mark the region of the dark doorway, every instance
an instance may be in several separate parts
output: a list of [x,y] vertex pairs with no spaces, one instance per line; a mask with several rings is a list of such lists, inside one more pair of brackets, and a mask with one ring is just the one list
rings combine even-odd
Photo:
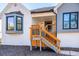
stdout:
[[45,25],[46,29],[50,32],[52,31],[52,21],[45,21]]

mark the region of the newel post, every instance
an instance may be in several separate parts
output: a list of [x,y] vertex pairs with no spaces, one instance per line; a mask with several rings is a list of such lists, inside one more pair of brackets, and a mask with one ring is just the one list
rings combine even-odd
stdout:
[[30,51],[32,51],[32,28],[30,28],[30,44],[31,42],[30,47]]
[[42,34],[41,31],[41,27],[40,29],[40,51],[42,51],[42,43],[41,38]]
[[60,41],[57,41],[57,45],[58,49],[57,53],[59,54],[60,52]]

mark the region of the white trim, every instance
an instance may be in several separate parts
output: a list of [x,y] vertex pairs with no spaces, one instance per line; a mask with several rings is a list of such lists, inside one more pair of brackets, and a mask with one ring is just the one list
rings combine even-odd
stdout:
[[64,3],[61,3],[57,4],[57,5],[54,9],[54,10],[57,14],[57,9]]
[[48,16],[52,16],[56,15],[52,12],[46,12],[44,13],[36,13],[32,14],[32,17],[42,17]]

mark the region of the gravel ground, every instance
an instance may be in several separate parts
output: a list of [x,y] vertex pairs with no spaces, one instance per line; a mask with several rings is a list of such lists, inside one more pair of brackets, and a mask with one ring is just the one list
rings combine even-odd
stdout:
[[65,56],[67,55],[60,54],[58,55],[53,51],[49,49],[43,48],[41,52],[40,53],[39,48],[35,48],[34,46],[32,51],[30,51],[30,48],[25,46],[9,46],[5,45],[7,46],[0,46],[0,56]]

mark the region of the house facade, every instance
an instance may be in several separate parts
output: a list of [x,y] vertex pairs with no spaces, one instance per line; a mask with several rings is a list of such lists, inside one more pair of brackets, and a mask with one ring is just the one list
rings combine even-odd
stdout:
[[[47,46],[51,48],[52,49],[54,49],[56,46],[56,49],[59,49],[59,47],[66,47],[75,48],[79,48],[79,32],[78,34],[79,29],[79,25],[78,22],[79,24],[78,18],[79,20],[79,6],[78,8],[79,4],[77,3],[68,3],[58,4],[57,6],[53,7],[43,8],[37,9],[30,11],[22,5],[21,4],[11,3],[13,4],[8,4],[5,8],[1,13],[2,27],[2,37],[1,44],[4,45],[20,45],[31,46],[32,49],[32,46],[37,46],[37,45],[41,47],[41,46],[43,47]],[[40,35],[43,37],[41,38],[42,40],[40,41],[39,38],[36,37],[38,36]],[[35,25],[37,24],[41,24],[39,26]],[[36,35],[34,35],[32,34],[36,33]],[[41,43],[40,43],[41,41],[43,42]],[[31,32],[30,30],[31,27]],[[32,38],[35,37],[37,38]],[[34,31],[35,29],[35,32]],[[41,48],[40,49],[41,51]]]
[[8,4],[2,12],[1,14],[2,16],[1,21],[2,19],[2,37],[1,44],[4,45],[25,45],[29,46],[30,44],[30,40],[29,33],[30,33],[29,29],[32,24],[32,21],[31,12],[22,5],[20,4]]
[[66,47],[79,48],[79,6],[78,8],[79,4],[77,3],[62,3],[64,4],[59,4],[56,8],[55,10],[57,14],[57,37],[60,38],[61,42],[61,47]]

